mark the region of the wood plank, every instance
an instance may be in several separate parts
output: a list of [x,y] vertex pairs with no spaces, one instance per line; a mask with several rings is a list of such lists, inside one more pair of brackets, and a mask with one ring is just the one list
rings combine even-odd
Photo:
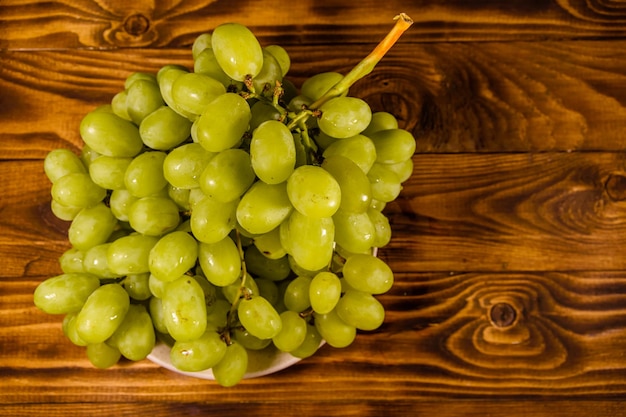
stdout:
[[380,253],[397,270],[415,271],[556,270],[617,270],[626,268],[626,208],[623,195],[624,153],[574,153],[508,154],[419,154],[414,157],[415,170],[398,199],[385,208],[394,230],[391,244]]
[[63,417],[77,413],[81,415],[94,414],[103,417],[134,417],[140,413],[157,417],[191,417],[203,413],[211,415],[221,415],[244,414],[250,417],[281,417],[285,415],[287,407],[290,415],[306,416],[351,417],[407,416],[428,415],[437,410],[437,417],[453,417],[461,415],[468,417],[478,417],[508,415],[514,415],[522,408],[525,416],[540,417],[551,417],[579,415],[602,417],[617,417],[626,415],[622,404],[619,400],[573,401],[564,400],[547,402],[531,401],[480,401],[472,400],[438,401],[430,400],[407,402],[381,401],[368,401],[357,404],[349,402],[335,403],[321,400],[313,402],[287,398],[278,403],[258,402],[244,402],[226,405],[205,402],[179,403],[156,402],[146,403],[128,402],[120,403],[59,404],[50,409],[50,405],[30,405],[4,406],[3,410],[8,415],[15,417],[31,417],[35,415],[45,415],[49,417]]
[[[622,151],[626,146],[626,41],[598,42],[575,42],[396,45],[372,74],[352,87],[351,94],[366,99],[374,111],[383,110],[394,113],[403,127],[413,132],[417,139],[418,152],[504,152],[599,150]],[[134,71],[155,72],[167,63],[191,66],[191,57],[188,49],[162,50],[149,49],[133,51],[49,51],[35,53],[1,52],[0,84],[3,94],[0,98],[0,157],[20,159],[43,158],[48,150],[60,147],[75,149],[82,147],[78,131],[80,120],[87,111],[110,101],[115,93],[122,89],[124,79]],[[309,76],[324,71],[346,72],[370,51],[369,45],[347,47],[295,46],[288,48],[293,62],[289,77],[298,86]]]
[[[396,271],[461,271],[616,270],[626,268],[626,186],[625,155],[621,153],[599,152],[575,152],[571,153],[509,154],[418,154],[414,156],[415,169],[412,177],[405,185],[400,197],[385,208],[394,232],[392,242],[379,253]],[[0,276],[38,273],[57,264],[56,259],[67,247],[67,223],[57,220],[50,211],[49,181],[43,176],[40,160],[0,162],[0,174],[12,184],[3,195],[4,212],[0,224],[4,231],[0,239],[0,254],[13,260]]]
[[[387,312],[385,324],[374,332],[361,332],[350,348],[338,349],[325,346],[315,355],[275,375],[245,381],[229,390],[220,389],[212,382],[175,375],[147,361],[132,363],[124,362],[108,370],[96,370],[86,360],[83,349],[69,344],[60,331],[61,317],[45,315],[30,304],[30,295],[41,278],[0,280],[0,404],[76,403],[88,398],[92,402],[159,401],[168,403],[219,402],[223,405],[240,403],[244,397],[247,403],[270,403],[292,398],[294,385],[298,386],[297,401],[304,403],[322,398],[334,404],[390,402],[401,404],[429,398],[516,400],[540,396],[562,401],[574,396],[581,400],[595,400],[626,395],[626,384],[621,376],[626,371],[626,358],[622,353],[625,345],[626,315],[626,272],[542,273],[398,273],[392,291],[379,297]],[[515,314],[512,320],[502,321],[503,317],[493,306],[507,304]]]
[[218,24],[229,21],[237,21],[249,26],[262,41],[289,45],[304,44],[378,42],[389,28],[391,19],[400,12],[407,12],[416,22],[404,41],[420,42],[463,41],[625,38],[626,9],[617,1],[588,3],[582,0],[557,1],[525,0],[468,2],[457,0],[433,2],[421,0],[408,3],[398,0],[389,0],[383,3],[373,0],[355,2],[307,1],[293,2],[287,7],[279,0],[257,2],[244,0],[220,2],[210,0],[165,2],[137,1],[130,3],[117,0],[95,1],[32,1],[14,0],[0,5],[0,49],[62,49],[66,48],[175,47],[189,45],[199,33],[210,31]]

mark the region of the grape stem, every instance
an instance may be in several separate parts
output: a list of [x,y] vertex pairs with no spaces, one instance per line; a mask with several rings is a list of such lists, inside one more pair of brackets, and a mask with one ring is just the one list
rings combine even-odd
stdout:
[[316,109],[332,98],[340,96],[344,93],[356,82],[372,72],[376,65],[398,40],[405,31],[413,24],[413,20],[405,13],[401,13],[394,18],[396,22],[390,31],[371,53],[362,60],[347,74],[343,78],[321,97],[309,106],[309,109]]

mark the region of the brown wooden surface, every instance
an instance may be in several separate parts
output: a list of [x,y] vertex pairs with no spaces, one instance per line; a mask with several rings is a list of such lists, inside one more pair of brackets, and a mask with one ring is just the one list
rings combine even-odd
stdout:
[[[176,1],[9,1],[0,2],[0,260],[0,414],[8,416],[134,415],[171,416],[220,415],[277,416],[379,416],[388,415],[485,416],[626,415],[621,399],[626,399],[626,97],[626,3],[614,0],[410,1]],[[132,71],[155,71],[166,63],[191,64],[190,45],[196,36],[222,22],[236,20],[250,26],[264,43],[281,43],[292,56],[291,79],[297,84],[319,71],[348,71],[389,29],[391,18],[402,10],[417,21],[370,76],[353,87],[352,94],[366,99],[374,109],[392,111],[417,139],[414,173],[397,201],[385,208],[395,233],[391,244],[379,253],[397,273],[394,288],[380,298],[388,313],[380,330],[361,334],[349,349],[323,348],[318,354],[282,372],[225,389],[211,382],[179,376],[144,360],[97,371],[61,333],[61,318],[44,314],[32,305],[32,291],[44,278],[59,273],[58,256],[67,248],[66,225],[50,214],[50,185],[43,173],[42,160],[48,151],[61,147],[79,150],[78,123],[87,110],[109,101]]]

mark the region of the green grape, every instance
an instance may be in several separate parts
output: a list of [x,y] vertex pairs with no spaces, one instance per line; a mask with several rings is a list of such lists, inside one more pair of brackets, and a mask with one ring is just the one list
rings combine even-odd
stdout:
[[331,174],[319,166],[306,165],[296,168],[287,181],[287,194],[290,201],[296,210],[306,216],[314,218],[319,218],[330,217],[338,210],[341,200],[341,190],[339,184]]
[[377,211],[382,212],[386,206],[387,203],[385,202],[380,201],[373,198],[370,205],[370,209],[376,210]]
[[257,296],[261,294],[255,280],[248,274],[245,281],[245,285],[241,286],[243,281],[241,278],[237,278],[234,282],[221,288],[222,294],[229,303],[233,304],[240,298],[244,296]]
[[250,155],[252,167],[259,178],[266,183],[271,184],[277,184],[286,181],[294,171],[296,160],[296,151],[293,137],[289,129],[281,122],[273,120],[269,120],[262,123],[253,133],[250,145]]
[[255,180],[255,175],[251,161],[250,155],[242,149],[228,149],[218,153],[209,161],[201,174],[198,183],[204,194],[220,202],[227,203],[239,199]]
[[300,276],[306,276],[312,278],[318,273],[323,271],[327,269],[328,265],[325,265],[321,268],[315,269],[317,270],[312,270],[306,269],[299,265],[291,255],[288,255],[288,259],[290,264],[290,266],[295,275]]
[[388,129],[373,133],[369,136],[376,148],[377,156],[377,163],[394,164],[403,162],[411,158],[415,152],[416,146],[415,139],[411,133],[403,129]]
[[168,282],[160,280],[150,273],[148,282],[149,288],[152,295],[158,298],[162,298],[165,292]]
[[124,177],[127,169],[133,158],[119,157],[111,157],[103,155],[93,160],[89,167],[89,174],[94,183],[105,189],[113,190],[125,188]]
[[395,200],[403,189],[397,174],[393,171],[389,169],[384,165],[379,163],[375,163],[367,174],[367,176],[371,184],[372,190],[372,198],[384,202],[390,202]]
[[254,132],[261,124],[267,121],[278,121],[281,116],[280,112],[271,104],[265,101],[258,101],[251,106],[251,110],[250,131]]
[[331,88],[343,79],[343,75],[336,72],[322,72],[314,75],[305,80],[301,87],[301,94],[309,98],[313,101],[316,101],[324,95]]
[[108,259],[107,261],[108,250],[111,243],[103,243],[92,247],[85,251],[83,262],[83,268],[85,272],[95,275],[102,279],[111,278],[119,278],[121,275],[113,273],[108,266]]
[[385,246],[390,242],[392,234],[391,225],[390,227],[389,219],[381,212],[370,207],[367,212],[367,213],[374,226],[375,233],[374,234],[374,239],[372,243],[372,247],[381,248]]
[[[295,85],[291,80],[283,77],[281,85],[282,89],[282,103],[288,103],[295,97],[299,94],[298,88]],[[280,65],[280,59],[278,58]]]
[[49,314],[65,314],[79,311],[83,306],[87,299],[100,285],[99,279],[94,275],[86,273],[66,273],[46,279],[36,287],[33,297],[35,306]]
[[138,127],[131,122],[120,117],[113,113],[99,111],[95,110],[84,116],[80,124],[80,134],[82,139],[89,148],[101,155],[123,157],[133,157],[139,153],[143,147],[143,143],[139,134]]
[[243,229],[254,235],[267,233],[279,226],[290,214],[294,209],[288,198],[286,183],[274,184],[267,184],[261,181],[256,181],[242,197],[236,209],[236,219]]
[[282,324],[282,328],[280,332],[272,338],[273,345],[281,351],[286,352],[290,352],[298,348],[303,343],[306,338],[307,332],[307,323],[298,313],[288,310],[281,313],[280,317]]
[[122,222],[118,222],[118,226],[109,237],[107,241],[109,243],[110,243],[122,237],[127,236],[134,232],[129,226],[128,223]]
[[170,199],[166,197],[143,197],[134,202],[127,210],[128,220],[132,228],[139,233],[151,236],[159,236],[176,229],[180,222],[180,217],[177,205]]
[[144,118],[165,104],[164,103],[159,87],[155,80],[140,79],[133,82],[128,88],[126,102],[127,112],[133,122],[138,126]]
[[261,296],[256,296],[249,299],[245,298],[240,301],[237,309],[239,320],[244,328],[253,335],[261,339],[271,339],[279,333],[282,327],[280,316],[271,304]]
[[322,167],[333,176],[339,185],[341,190],[341,195],[340,210],[352,213],[363,213],[369,208],[371,201],[371,186],[369,180],[365,174],[356,163],[342,155],[331,155],[323,161]]
[[314,100],[309,97],[305,95],[300,94],[292,98],[287,105],[287,109],[294,112],[299,112],[304,109],[307,108],[312,104]]
[[360,134],[369,125],[372,116],[370,107],[364,100],[354,97],[335,97],[322,104],[319,109],[322,113],[318,121],[318,125],[322,131],[330,136],[341,139],[351,137]]
[[190,120],[176,112],[170,107],[165,105],[156,109],[143,119],[139,127],[139,132],[142,140],[145,145],[155,150],[166,151],[174,148],[190,138],[192,122]]
[[302,359],[312,356],[318,350],[320,346],[322,341],[322,337],[319,332],[314,325],[307,324],[307,333],[304,342],[296,349],[289,353],[293,356]]
[[277,82],[279,83],[282,79],[282,69],[278,60],[268,51],[264,50],[262,51],[263,63],[261,70],[252,80],[252,84],[254,89],[257,94],[263,94],[267,96],[272,96]]
[[85,250],[96,245],[106,242],[116,226],[118,221],[113,214],[110,208],[101,202],[93,206],[82,209],[71,222],[68,232],[68,238],[73,247],[81,250]]
[[73,312],[75,313],[70,313],[66,314],[63,320],[62,325],[62,330],[64,334],[74,345],[79,346],[87,346],[87,343],[82,340],[78,335],[76,329],[76,322],[77,312]]
[[106,195],[106,190],[94,183],[87,173],[71,173],[60,178],[52,184],[51,192],[52,198],[60,204],[67,207],[79,207],[83,208],[92,206],[102,201]]
[[244,98],[237,94],[233,93],[226,93],[219,96],[206,105],[205,112],[196,120],[196,131],[197,141],[207,150],[213,152],[219,152],[234,147],[240,142],[243,135],[248,128],[251,118],[251,113],[249,105]]
[[209,243],[215,243],[220,241],[227,237],[234,227],[236,219],[235,212],[239,201],[237,200],[225,203],[221,202],[209,197],[205,197],[193,206],[190,219],[191,229],[195,238],[200,242]]
[[141,301],[148,300],[152,295],[149,285],[149,281],[150,273],[142,273],[140,274],[130,274],[125,277],[123,282],[123,286],[133,300]]
[[357,329],[352,325],[347,324],[338,316],[337,312],[333,310],[325,314],[320,314],[316,313],[314,316],[315,320],[314,323],[316,328],[324,340],[331,346],[337,348],[344,348],[350,345],[356,337]]
[[172,281],[177,278],[186,273],[195,265],[198,255],[198,242],[189,234],[182,231],[173,231],[160,238],[150,251],[148,260],[150,273],[162,281]]
[[111,101],[111,106],[112,112],[124,120],[133,121],[128,113],[127,100],[128,95],[126,90],[122,90],[114,95]]
[[231,78],[237,81],[244,81],[247,76],[254,77],[258,75],[263,66],[263,54],[262,49],[255,35],[246,26],[236,23],[226,23],[220,25],[215,28],[212,34],[211,45],[220,66]]
[[78,156],[73,152],[67,149],[56,149],[49,152],[44,159],[44,171],[49,180],[53,183],[57,181],[60,178],[68,174],[75,173],[87,173],[87,169]]
[[78,336],[88,344],[101,343],[105,341],[112,335],[122,322],[130,306],[130,299],[126,291],[119,284],[113,283],[103,285],[92,292],[86,300],[76,319],[76,328]]
[[174,187],[182,189],[192,189],[200,186],[199,180],[202,173],[209,162],[216,154],[206,151],[199,143],[187,143],[172,149],[167,155],[163,163],[163,173],[166,180]]
[[373,223],[367,212],[357,213],[351,213],[340,210],[333,216],[333,220],[335,227],[335,242],[339,245],[350,252],[357,253],[365,252],[371,249],[373,245],[375,237],[375,228]]
[[277,61],[281,69],[282,77],[284,77],[288,72],[290,68],[291,62],[290,57],[287,52],[282,46],[273,44],[274,45],[269,45],[263,48],[263,49],[271,54]]
[[194,206],[202,200],[207,197],[199,187],[189,189],[188,204],[191,210]]
[[271,259],[263,255],[256,246],[252,245],[245,249],[244,257],[248,271],[254,275],[274,281],[279,281],[288,277],[291,272],[291,269],[288,260],[286,256],[278,259]]
[[177,78],[185,74],[189,73],[189,70],[182,66],[170,64],[172,65],[166,65],[157,72],[157,81],[165,104],[177,113],[191,120],[195,120],[195,115],[187,112],[178,107],[172,96],[172,87]]
[[191,341],[202,336],[206,329],[207,315],[205,300],[202,288],[198,282],[193,278],[189,276],[183,276],[167,284],[162,299],[162,307],[164,311],[165,323],[169,333],[176,341]]
[[[202,289],[204,296],[205,306],[206,304],[207,317],[209,316],[215,307],[218,295],[217,288],[211,283],[202,275],[196,273],[193,277],[198,283]],[[200,270],[197,272],[201,272]]]
[[51,212],[58,218],[65,221],[72,221],[76,216],[82,209],[82,207],[77,207],[65,206],[55,200],[51,200],[50,203]]
[[275,307],[279,302],[281,297],[279,294],[279,290],[276,282],[269,279],[263,278],[257,278],[254,280],[258,288],[259,295],[267,300]]
[[153,83],[157,83],[157,80],[155,74],[143,72],[132,72],[126,79],[124,83],[124,90],[128,90],[135,81],[141,80],[148,81]]
[[218,298],[215,302],[213,308],[210,313],[207,314],[207,329],[211,329],[216,330],[224,328],[227,326],[227,322],[229,311],[230,313],[231,305],[228,301]]
[[361,135],[357,135],[353,137],[342,139],[332,143],[323,151],[323,156],[327,158],[333,155],[341,155],[346,157],[356,163],[364,173],[370,172],[369,171],[376,160],[376,151],[375,146],[372,141],[368,137]]
[[186,73],[176,78],[172,85],[171,92],[172,98],[178,107],[184,111],[197,116],[204,113],[207,104],[220,95],[226,93],[226,88],[221,82],[207,75],[198,73]]
[[198,55],[206,49],[211,47],[211,39],[212,37],[210,33],[202,33],[195,38],[192,44],[192,56],[194,60],[197,59]]
[[230,345],[227,346],[226,353],[220,362],[211,369],[217,383],[224,387],[230,387],[235,385],[243,379],[248,367],[248,354],[245,348],[240,344],[234,341],[232,341]]
[[167,334],[168,332],[165,322],[165,313],[162,306],[162,298],[154,296],[149,299],[148,308],[155,330],[159,333],[163,334]]
[[332,137],[321,131],[315,135],[315,142],[320,149],[324,150],[330,146],[333,143],[337,141],[338,141],[342,140],[337,138]]
[[120,238],[111,243],[108,249],[107,256],[108,267],[113,273],[121,276],[130,274],[149,273],[149,255],[151,250],[158,241],[157,237],[135,233]]
[[92,365],[100,369],[104,369],[109,368],[118,363],[121,357],[121,354],[118,349],[110,346],[107,343],[102,342],[98,343],[91,343],[86,345],[86,355]]
[[374,296],[368,293],[356,290],[350,290],[343,294],[336,307],[336,311],[339,317],[344,322],[355,327],[360,330],[368,331],[377,329],[383,323],[385,315],[384,307]]
[[284,291],[283,300],[287,309],[298,313],[304,311],[310,307],[311,307],[310,296],[310,286],[313,278],[306,276],[299,276],[290,281]]
[[146,197],[158,193],[166,187],[167,183],[163,173],[163,164],[167,153],[160,151],[149,151],[140,154],[132,160],[127,169],[124,178],[125,188],[137,197]]
[[390,267],[382,260],[372,255],[359,254],[349,257],[346,261],[343,268],[343,276],[353,289],[372,294],[382,294],[388,291],[392,287],[394,280],[393,273]]
[[101,156],[101,155],[85,143],[82,148],[81,151],[80,157],[81,161],[84,165],[88,170],[88,168],[92,161]]
[[227,349],[226,345],[217,332],[209,330],[205,332],[199,337],[195,339],[182,341],[177,340],[172,347],[170,354],[170,358],[172,363],[177,369],[188,372],[196,372],[209,369],[221,361],[225,356]]
[[[332,218],[325,217],[321,218],[314,218],[302,215],[298,211],[294,211],[285,225],[280,226],[286,230],[288,245],[282,244],[293,257],[295,262],[303,268],[310,271],[316,271],[330,264],[333,252],[335,229]],[[282,236],[280,241],[283,242]]]
[[154,348],[156,339],[152,319],[144,305],[138,304],[131,304],[127,313],[119,326],[108,341],[109,344],[117,348],[124,357],[133,361],[138,361],[146,358]]
[[408,159],[399,163],[391,164],[386,164],[385,167],[390,170],[396,173],[400,182],[403,183],[410,178],[413,172],[414,167],[414,163],[412,159]]
[[398,129],[398,122],[396,118],[393,114],[386,112],[382,111],[372,112],[372,118],[368,126],[362,133],[363,135],[368,136],[374,133],[382,130],[393,129]]
[[309,285],[309,299],[313,311],[319,314],[326,314],[334,309],[341,296],[341,283],[339,277],[334,273],[327,271],[323,271],[314,276]]
[[277,227],[268,232],[254,237],[253,243],[260,252],[266,257],[270,259],[279,259],[285,257],[287,254],[280,241],[280,229],[281,228]]
[[229,87],[235,82],[224,72],[217,61],[214,51],[210,47],[205,49],[196,56],[194,62],[194,73],[203,74],[221,82],[224,87]]
[[62,271],[65,273],[84,272],[83,263],[85,252],[78,249],[72,247],[64,252],[59,258],[59,263]]
[[209,282],[219,287],[229,285],[236,281],[239,277],[241,273],[241,258],[236,244],[230,237],[226,237],[220,241],[215,243],[200,243],[198,259],[203,273]]
[[[170,185],[168,188],[168,196],[171,200],[175,202],[179,209],[183,211],[189,211],[191,207],[190,202],[189,204],[190,189],[182,188],[175,187]],[[189,226],[190,231],[189,220],[182,222],[178,227],[179,230],[181,226],[185,225]]]
[[245,348],[251,350],[260,350],[264,349],[272,343],[272,339],[260,339],[249,332],[245,329],[241,327],[236,327],[232,333],[235,341],[239,343]]
[[109,204],[111,211],[116,218],[121,221],[128,221],[128,211],[131,205],[139,199],[132,195],[128,190],[124,189],[119,190],[113,190],[109,198]]

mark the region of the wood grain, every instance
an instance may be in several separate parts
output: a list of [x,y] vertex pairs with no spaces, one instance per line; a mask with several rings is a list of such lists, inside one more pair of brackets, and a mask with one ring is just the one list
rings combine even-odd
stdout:
[[388,29],[392,18],[400,12],[407,12],[417,23],[407,36],[406,40],[415,42],[519,40],[625,38],[626,8],[618,0],[562,0],[558,1],[526,0],[467,2],[460,0],[431,1],[421,0],[411,2],[363,0],[358,2],[308,1],[286,3],[280,0],[224,2],[212,0],[190,1],[124,1],[116,0],[94,1],[13,1],[0,4],[0,49],[95,48],[102,49],[124,47],[176,47],[189,45],[199,33],[210,31],[218,24],[228,21],[238,21],[252,28],[261,40],[282,45],[377,42]]
[[[502,400],[549,394],[555,398],[565,399],[575,393],[582,400],[623,393],[625,383],[617,376],[626,370],[624,355],[607,357],[609,347],[615,351],[624,349],[626,276],[623,272],[451,274],[442,273],[399,273],[393,290],[380,298],[387,310],[387,321],[379,330],[360,335],[349,349],[326,348],[286,371],[267,377],[245,381],[228,391],[211,382],[175,375],[148,362],[124,363],[105,371],[93,369],[84,356],[83,349],[71,345],[60,333],[60,318],[43,314],[30,304],[30,295],[39,279],[3,279],[0,306],[10,302],[13,307],[0,313],[0,337],[2,373],[0,380],[0,404],[80,402],[86,396],[97,402],[105,401],[124,402],[138,394],[164,402],[205,402],[236,403],[243,398],[252,403],[279,402],[292,395],[293,385],[298,385],[297,402],[314,401],[319,398],[341,401],[407,402],[428,397],[460,398],[480,395]],[[517,319],[508,326],[494,326],[491,311],[494,304],[510,303],[516,309]],[[9,388],[20,381],[30,381],[16,392]]]
[[[402,1],[233,1],[8,0],[0,5],[0,230],[0,414],[8,416],[129,415],[179,416],[244,414],[250,416],[460,416],[626,416],[622,401],[626,392],[626,101],[626,6],[618,0]],[[78,153],[82,145],[77,126],[84,113],[110,100],[133,71],[155,72],[164,64],[192,65],[190,47],[195,36],[231,19],[249,25],[264,43],[285,45],[293,61],[289,77],[298,86],[309,76],[324,71],[348,72],[380,40],[397,12],[405,11],[417,21],[369,76],[352,87],[351,94],[366,99],[374,109],[392,112],[417,139],[414,174],[405,184],[400,198],[385,208],[394,232],[392,243],[378,253],[396,271],[393,289],[379,297],[386,310],[385,324],[375,331],[361,332],[353,345],[345,349],[322,348],[319,353],[281,372],[224,389],[212,382],[176,375],[146,360],[135,363],[124,361],[107,371],[93,368],[81,347],[73,346],[61,332],[62,317],[44,314],[33,305],[32,294],[39,282],[60,272],[58,257],[68,248],[66,223],[55,218],[50,211],[50,185],[41,166],[47,151],[62,147]]]
[[[370,76],[353,86],[351,94],[366,99],[375,111],[384,110],[394,113],[403,127],[413,132],[417,140],[418,152],[508,152],[596,150],[622,151],[626,146],[626,57],[622,52],[626,47],[626,41],[571,42],[396,45]],[[46,51],[35,54],[24,52],[4,52],[0,55],[3,65],[0,69],[1,107],[0,120],[4,125],[0,135],[0,149],[8,158],[43,158],[47,146],[76,148],[82,147],[77,128],[81,118],[87,111],[109,101],[122,88],[124,79],[134,71],[155,72],[167,63],[193,66],[189,49],[170,50],[166,54],[154,48],[134,51]],[[347,72],[371,50],[371,45],[327,47],[319,46],[294,46],[287,48],[293,61],[289,77],[298,87],[308,76],[325,71]]]

